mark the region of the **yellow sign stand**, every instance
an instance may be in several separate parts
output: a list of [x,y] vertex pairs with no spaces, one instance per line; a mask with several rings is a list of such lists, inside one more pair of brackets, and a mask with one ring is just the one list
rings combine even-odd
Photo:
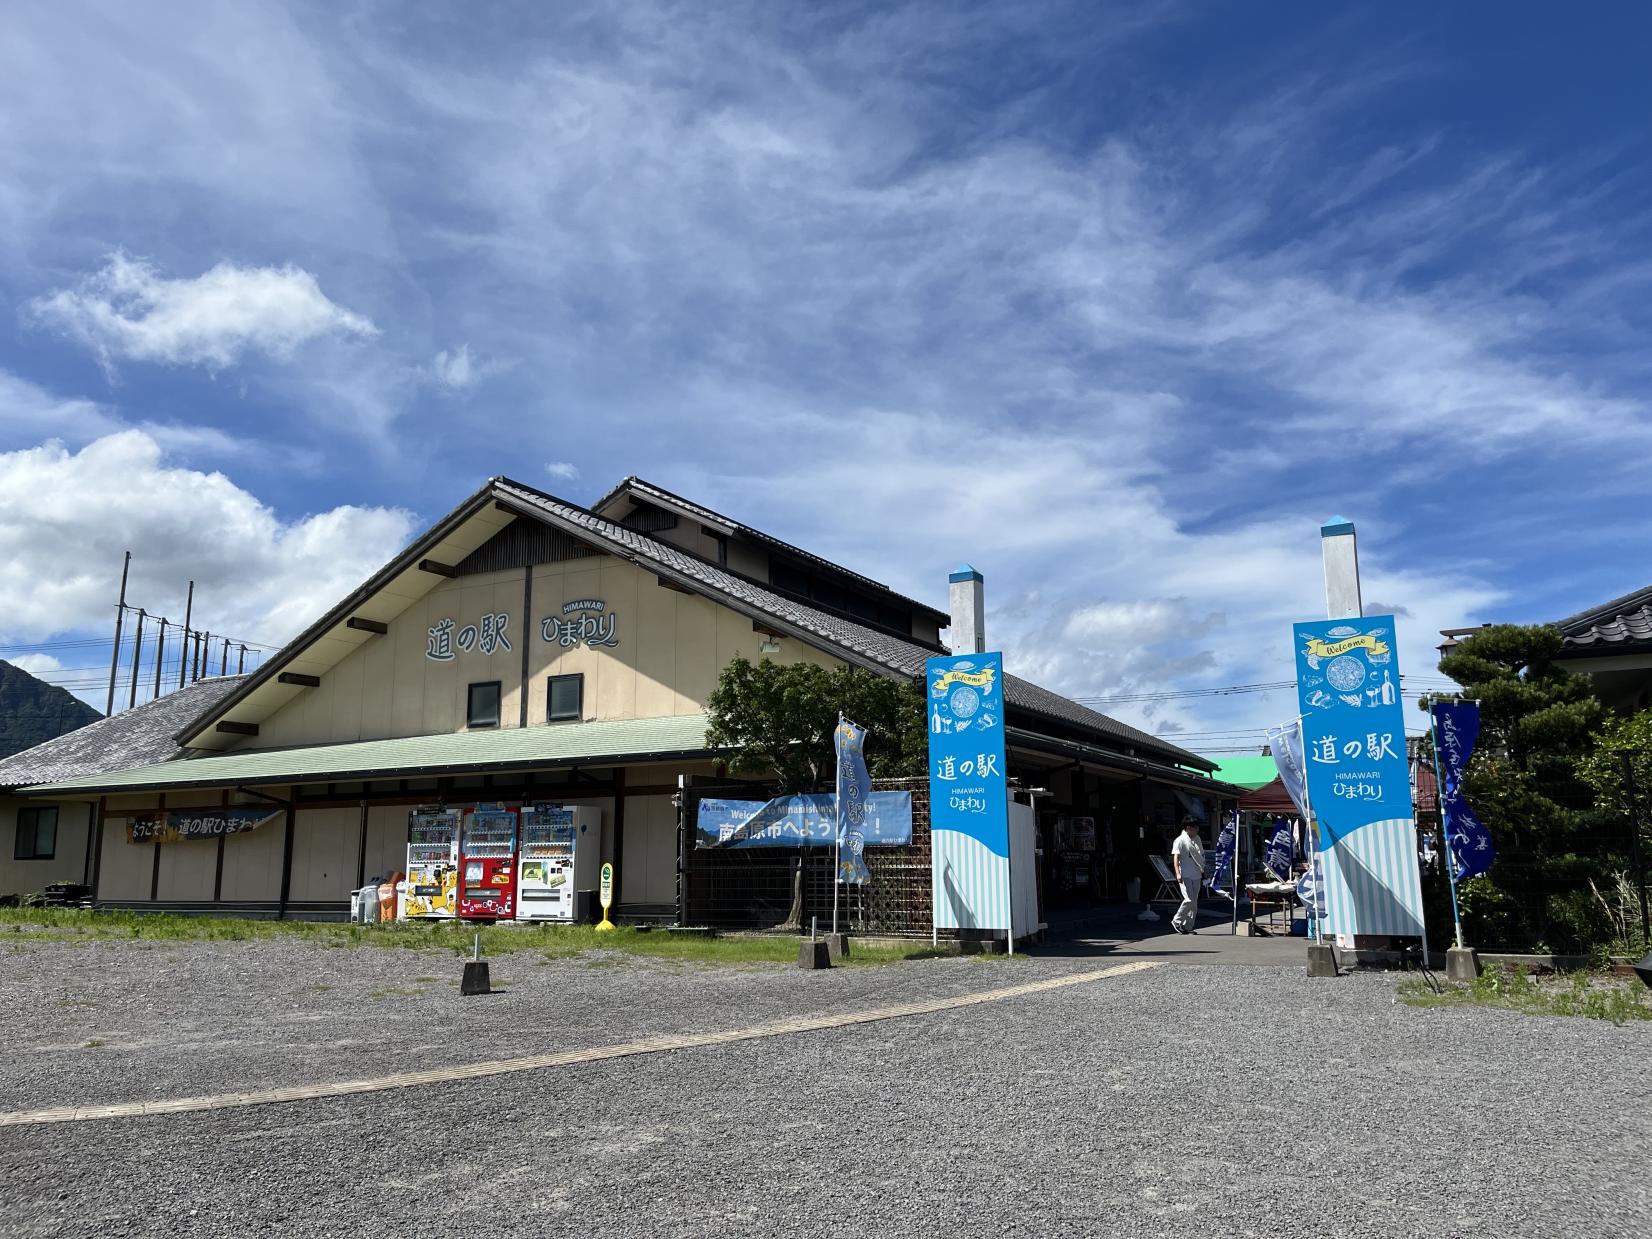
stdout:
[[614,871],[613,864],[604,862],[601,870],[599,899],[603,912],[603,918],[595,928],[598,932],[613,931],[616,927],[609,918],[609,910],[612,904]]

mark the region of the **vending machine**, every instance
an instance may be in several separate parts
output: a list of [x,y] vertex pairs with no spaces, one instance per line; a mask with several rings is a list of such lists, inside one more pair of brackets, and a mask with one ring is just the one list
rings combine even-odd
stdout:
[[409,816],[406,875],[400,913],[403,919],[453,919],[457,913],[459,811],[440,807],[423,807],[412,811]]
[[516,912],[517,920],[573,921],[576,913],[576,891],[595,888],[601,848],[601,812],[591,807],[537,804],[523,808]]
[[460,873],[457,916],[466,919],[507,920],[515,914],[516,864],[518,813],[502,806],[480,806],[463,814],[459,843]]

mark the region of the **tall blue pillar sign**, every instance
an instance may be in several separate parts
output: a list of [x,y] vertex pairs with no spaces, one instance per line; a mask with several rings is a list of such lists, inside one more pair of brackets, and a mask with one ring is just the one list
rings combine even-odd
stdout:
[[1327,933],[1422,936],[1423,930],[1420,877],[1393,616],[1365,616],[1295,624],[1294,637],[1308,799],[1317,824]]
[[1008,796],[1005,750],[1002,658],[998,652],[928,659],[926,671],[929,738],[932,871],[934,923],[937,928],[1010,931]]

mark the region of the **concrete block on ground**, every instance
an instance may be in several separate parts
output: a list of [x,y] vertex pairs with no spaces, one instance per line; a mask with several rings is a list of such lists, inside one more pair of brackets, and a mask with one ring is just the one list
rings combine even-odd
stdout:
[[828,933],[825,938],[830,958],[835,961],[848,958],[850,954],[850,937],[848,933]]
[[1471,948],[1454,946],[1448,949],[1445,970],[1447,979],[1454,982],[1471,983],[1479,976],[1480,968],[1477,953]]
[[1307,976],[1312,977],[1334,977],[1339,975],[1333,946],[1328,942],[1310,942],[1307,946]]
[[831,968],[830,956],[827,942],[823,940],[805,940],[800,943],[799,949],[798,968],[808,970]]

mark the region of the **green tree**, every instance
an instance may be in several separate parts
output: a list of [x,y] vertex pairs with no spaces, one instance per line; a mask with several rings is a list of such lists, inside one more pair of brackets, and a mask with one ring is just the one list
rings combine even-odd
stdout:
[[708,742],[732,750],[728,765],[732,773],[757,777],[775,775],[786,793],[827,789],[836,774],[832,734],[840,712],[868,731],[865,752],[869,773],[875,778],[923,775],[926,769],[927,739],[922,688],[915,682],[898,682],[849,666],[830,670],[808,663],[785,665],[736,657],[725,666],[708,701]]
[[1627,756],[1631,763],[1636,791],[1644,817],[1648,806],[1652,804],[1652,709],[1632,715],[1608,720],[1596,734],[1594,751],[1579,763],[1578,774],[1594,793],[1596,807],[1606,811],[1624,811],[1627,807],[1627,791],[1624,781],[1623,758]]
[[1440,661],[1440,671],[1461,685],[1460,697],[1479,701],[1482,727],[1479,745],[1465,777],[1464,793],[1493,836],[1499,855],[1475,899],[1464,900],[1465,923],[1473,940],[1483,945],[1540,946],[1571,952],[1592,945],[1591,918],[1585,906],[1590,880],[1608,873],[1612,860],[1601,848],[1602,839],[1622,832],[1609,827],[1590,786],[1580,775],[1580,764],[1595,751],[1594,735],[1606,714],[1587,677],[1572,673],[1552,661],[1561,648],[1560,634],[1551,626],[1494,625],[1475,633]]

